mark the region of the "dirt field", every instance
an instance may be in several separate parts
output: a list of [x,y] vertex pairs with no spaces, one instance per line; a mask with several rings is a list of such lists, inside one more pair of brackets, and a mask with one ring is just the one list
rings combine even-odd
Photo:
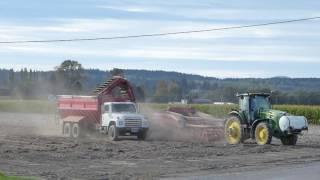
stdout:
[[225,145],[223,139],[208,143],[191,141],[193,139],[179,139],[161,138],[155,132],[148,141],[139,141],[128,139],[116,142],[111,142],[104,137],[90,136],[80,139],[68,139],[58,136],[59,130],[55,127],[54,117],[49,115],[25,114],[0,113],[0,171],[13,175],[33,176],[43,179],[135,179],[170,178],[209,173],[221,173],[259,169],[277,166],[302,164],[311,162],[320,161],[320,127],[311,127],[308,133],[299,139],[296,147],[282,146],[278,140],[274,139],[273,145],[259,146],[251,142],[235,146]]

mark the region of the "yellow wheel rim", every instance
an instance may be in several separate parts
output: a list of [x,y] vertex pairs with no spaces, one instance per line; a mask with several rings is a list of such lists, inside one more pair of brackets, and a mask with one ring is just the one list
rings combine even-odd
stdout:
[[235,120],[229,120],[226,125],[225,127],[226,135],[226,139],[229,144],[236,144],[240,142],[241,136],[241,126],[239,121]]
[[268,131],[266,127],[260,127],[262,126],[256,128],[255,137],[258,144],[263,145],[267,143],[268,139]]

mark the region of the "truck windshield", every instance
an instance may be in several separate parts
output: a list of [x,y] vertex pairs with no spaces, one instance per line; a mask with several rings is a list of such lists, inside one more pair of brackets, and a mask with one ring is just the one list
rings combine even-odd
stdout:
[[266,109],[270,109],[270,103],[268,97],[260,96],[255,96],[255,98],[252,98],[252,104],[251,102],[252,108],[252,109],[257,110],[261,108]]
[[136,109],[134,104],[113,104],[112,107],[112,111],[115,112],[125,112],[136,113]]

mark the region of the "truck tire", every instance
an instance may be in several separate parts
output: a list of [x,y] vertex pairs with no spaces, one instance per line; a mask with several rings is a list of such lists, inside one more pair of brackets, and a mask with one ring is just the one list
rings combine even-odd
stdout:
[[258,124],[255,129],[255,139],[258,145],[261,145],[270,144],[272,140],[272,130],[268,125],[266,122],[262,122],[258,123]]
[[71,124],[67,122],[65,123],[63,123],[63,136],[67,137],[71,137]]
[[72,137],[75,138],[81,137],[80,136],[81,131],[80,128],[79,123],[74,123],[73,122],[71,131],[72,133]]
[[298,141],[298,136],[296,135],[287,135],[289,136],[281,137],[280,139],[283,145],[296,145],[297,139]]
[[137,134],[137,138],[140,140],[145,140],[147,137],[147,131],[142,131]]
[[111,125],[108,130],[108,135],[109,139],[113,141],[117,141],[118,139],[118,135],[119,137],[118,129],[114,126],[116,125]]
[[238,144],[243,142],[244,140],[244,128],[242,128],[240,118],[237,116],[231,116],[225,121],[224,128],[225,138],[228,144]]

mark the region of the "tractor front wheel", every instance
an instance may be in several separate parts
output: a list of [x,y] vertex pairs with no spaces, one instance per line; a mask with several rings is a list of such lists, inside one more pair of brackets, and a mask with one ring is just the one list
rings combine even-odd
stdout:
[[238,144],[243,142],[244,140],[244,131],[241,125],[241,122],[238,116],[231,116],[225,121],[225,125],[224,129],[225,133],[225,138],[229,145],[230,144]]
[[255,139],[257,143],[257,144],[261,145],[270,144],[272,140],[272,130],[268,125],[266,122],[261,122],[256,126],[255,131]]
[[290,136],[281,137],[280,139],[283,145],[296,145],[296,144],[298,137],[297,135],[288,135]]

